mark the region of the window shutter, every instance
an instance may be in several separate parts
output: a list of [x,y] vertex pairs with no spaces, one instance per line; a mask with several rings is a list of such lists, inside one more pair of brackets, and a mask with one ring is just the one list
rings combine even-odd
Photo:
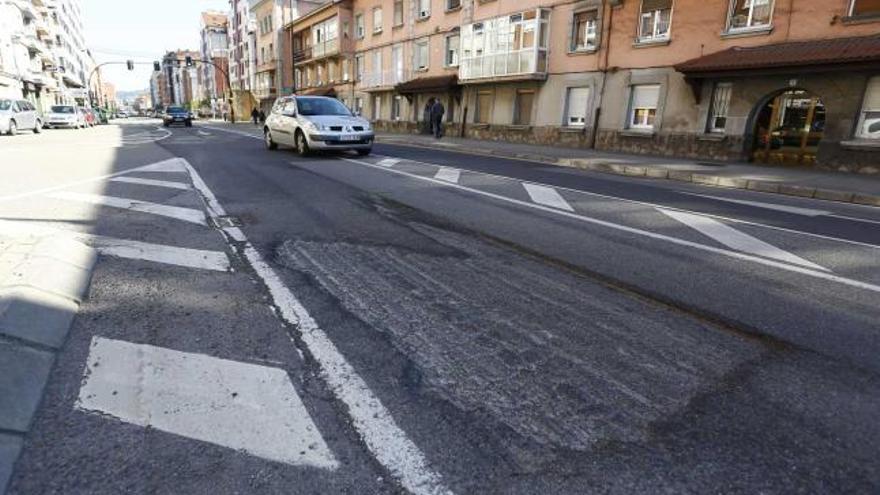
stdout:
[[589,88],[571,88],[569,92],[568,117],[577,116],[579,117],[586,116],[586,110],[588,105],[589,93]]
[[865,95],[863,109],[866,111],[880,111],[880,76],[876,76],[869,79]]
[[642,5],[642,12],[648,12],[658,10],[671,9],[673,0],[643,0]]
[[632,94],[632,108],[656,108],[659,100],[659,85],[639,85],[633,87]]

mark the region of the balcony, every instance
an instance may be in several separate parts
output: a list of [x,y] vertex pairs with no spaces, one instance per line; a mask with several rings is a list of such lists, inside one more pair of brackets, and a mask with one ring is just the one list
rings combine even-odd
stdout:
[[378,72],[365,73],[359,82],[360,88],[366,90],[376,90],[387,89],[404,82],[408,81],[412,76],[412,70],[397,69],[399,70],[390,70]]
[[485,81],[546,79],[548,61],[547,57],[549,34],[549,11],[545,9],[536,9],[473,23],[462,27],[461,34],[461,56],[459,70],[459,78],[462,82],[483,80]]
[[295,63],[302,63],[328,57],[339,54],[339,39],[333,39],[303,47],[303,49],[295,50],[293,54],[293,59]]

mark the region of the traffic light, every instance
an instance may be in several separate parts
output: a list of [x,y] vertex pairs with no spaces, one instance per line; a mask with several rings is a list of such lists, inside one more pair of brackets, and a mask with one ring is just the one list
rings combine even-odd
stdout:
[[127,60],[126,64],[129,71],[134,70],[134,62],[131,60]]
[[154,61],[153,64],[154,72],[159,72],[161,71],[161,67],[160,62],[156,61]]
[[187,67],[192,67],[193,65],[193,60],[192,56],[188,55],[186,56],[185,57],[185,63]]

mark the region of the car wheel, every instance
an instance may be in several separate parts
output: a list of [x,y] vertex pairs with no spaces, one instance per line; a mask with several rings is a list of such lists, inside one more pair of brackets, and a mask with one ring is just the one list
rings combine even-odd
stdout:
[[33,131],[35,134],[39,134],[42,130],[42,123],[40,120],[36,120],[35,123],[33,130]]
[[370,154],[371,152],[371,148],[369,149],[357,149],[356,151],[359,156],[366,156]]
[[264,129],[264,141],[267,149],[272,150],[276,150],[278,147],[277,143],[275,143],[272,137],[271,132],[268,127]]
[[296,150],[299,155],[304,157],[309,155],[310,151],[307,140],[302,132],[298,130],[295,136]]
[[17,134],[17,126],[15,122],[11,120],[9,124],[8,135],[13,136]]

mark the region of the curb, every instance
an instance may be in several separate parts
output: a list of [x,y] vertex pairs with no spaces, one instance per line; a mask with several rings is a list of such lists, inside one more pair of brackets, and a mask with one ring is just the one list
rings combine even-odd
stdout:
[[502,150],[477,151],[464,148],[438,147],[422,144],[417,144],[392,138],[380,138],[376,140],[388,144],[435,150],[441,150],[483,156],[502,157],[549,164],[630,177],[640,177],[688,182],[699,185],[726,188],[745,189],[753,191],[815,199],[880,207],[880,195],[867,194],[797,185],[783,182],[753,180],[737,177],[724,176],[666,169],[662,167],[631,165],[617,162],[613,159],[593,158],[560,158],[533,154],[509,152]]
[[5,249],[0,241],[0,432],[0,494],[4,493],[13,473],[14,465],[24,445],[24,440],[42,398],[57,353],[62,347],[79,305],[86,297],[97,255],[97,250],[68,238],[50,237],[7,240]]

